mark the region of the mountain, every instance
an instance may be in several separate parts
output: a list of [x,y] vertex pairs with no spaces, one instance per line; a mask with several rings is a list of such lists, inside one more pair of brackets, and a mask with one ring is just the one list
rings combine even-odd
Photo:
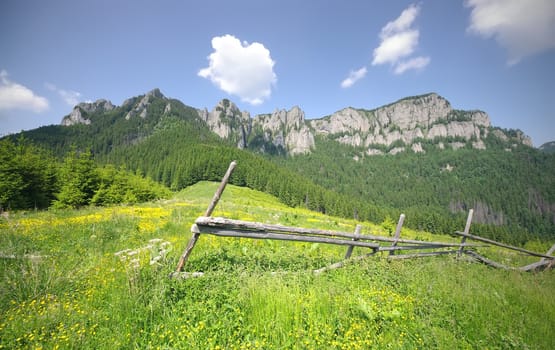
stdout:
[[297,105],[290,110],[277,110],[271,114],[256,115],[253,119],[247,111],[241,112],[230,100],[223,100],[209,113],[205,110],[201,113],[201,117],[215,133],[224,139],[231,139],[241,148],[251,148],[264,152],[268,143],[276,148],[293,155],[310,153],[315,147],[314,137],[320,136],[358,148],[361,156],[368,155],[393,154],[409,150],[416,153],[423,152],[422,141],[433,141],[439,149],[448,148],[458,149],[467,145],[475,149],[485,149],[487,136],[491,136],[506,144],[509,149],[518,145],[532,146],[531,139],[520,131],[507,131],[493,127],[487,114],[481,111],[465,111],[453,109],[448,101],[435,93],[403,99],[389,105],[370,110],[346,108],[319,119],[305,120],[304,113]]
[[546,153],[555,153],[555,141],[550,141],[552,142],[549,142],[542,144],[539,148],[540,151]]
[[531,147],[531,140],[519,130],[507,130],[493,126],[485,112],[455,110],[446,99],[434,93],[402,99],[388,105],[369,110],[349,107],[318,119],[306,120],[304,113],[298,106],[252,117],[249,112],[240,110],[231,100],[223,99],[211,110],[192,107],[163,95],[158,88],[130,99],[117,106],[106,100],[78,104],[61,123],[24,132],[24,137],[62,157],[72,147],[91,150],[98,162],[119,165],[147,176],[177,190],[202,180],[218,180],[231,159],[241,161],[232,182],[273,194],[289,205],[300,205],[333,215],[357,217],[379,222],[406,212],[408,226],[435,232],[449,232],[462,229],[467,209],[475,208],[474,231],[498,238],[554,235],[555,229],[555,157]]
[[[505,130],[493,127],[487,114],[482,111],[466,111],[453,109],[446,99],[434,93],[405,98],[391,104],[371,110],[359,109],[349,107],[319,119],[306,120],[304,113],[297,105],[289,110],[277,110],[270,114],[262,114],[252,117],[248,111],[241,111],[234,103],[227,99],[220,101],[210,112],[206,109],[196,109],[195,117],[204,122],[212,132],[241,149],[247,148],[264,153],[285,153],[293,155],[311,153],[316,146],[315,137],[319,136],[355,147],[359,150],[360,156],[392,154],[410,150],[415,153],[424,152],[422,142],[432,141],[440,149],[449,148],[456,149],[468,146],[475,149],[486,149],[486,139],[490,136],[505,144],[507,149],[521,145],[532,146],[531,139],[518,130]],[[143,95],[126,100],[120,108],[126,111],[124,119],[148,118],[149,106],[155,101],[165,103],[162,115],[169,115],[172,110],[172,103],[184,105],[179,101],[166,98],[157,88]],[[99,100],[93,103],[81,103],[75,107],[71,113],[63,118],[61,124],[67,126],[78,124],[90,125],[92,121],[87,115],[112,111],[117,108],[109,101]]]

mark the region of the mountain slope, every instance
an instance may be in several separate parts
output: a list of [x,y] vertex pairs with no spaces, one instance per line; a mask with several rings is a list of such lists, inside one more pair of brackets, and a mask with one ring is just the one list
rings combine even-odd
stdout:
[[539,150],[545,153],[555,153],[555,141],[551,141],[543,144],[539,147]]
[[210,111],[197,109],[165,96],[157,88],[146,94],[128,99],[119,107],[106,100],[80,104],[59,125],[40,128],[23,133],[26,137],[62,156],[73,144],[80,148],[90,148],[99,162],[117,164],[142,173],[177,190],[201,180],[218,180],[232,159],[239,159],[242,166],[234,178],[234,183],[273,193],[288,205],[301,205],[324,212],[379,221],[406,213],[408,225],[436,232],[449,232],[464,226],[465,210],[475,208],[475,222],[488,225],[477,229],[489,235],[533,234],[542,236],[555,234],[555,157],[531,148],[529,139],[518,130],[504,130],[492,126],[486,113],[479,111],[461,111],[453,109],[447,100],[435,94],[405,98],[389,105],[370,110],[347,108],[323,118],[308,121],[299,107],[251,117],[248,112],[241,112],[233,102],[223,99]]

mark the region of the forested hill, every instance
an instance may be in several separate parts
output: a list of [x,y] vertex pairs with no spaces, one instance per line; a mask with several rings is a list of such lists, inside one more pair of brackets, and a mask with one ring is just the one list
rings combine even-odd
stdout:
[[[81,104],[63,119],[62,125],[44,127],[22,133],[24,137],[61,158],[74,146],[81,150],[90,149],[98,163],[118,165],[147,176],[177,190],[201,180],[218,180],[231,160],[237,159],[240,165],[231,182],[274,194],[289,205],[300,205],[335,215],[352,216],[379,222],[394,220],[402,212],[407,214],[407,225],[436,232],[449,232],[463,228],[466,209],[475,208],[475,231],[507,240],[529,235],[555,238],[555,155],[541,152],[531,147],[521,132],[492,127],[482,111],[465,112],[452,109],[446,100],[434,94],[413,97],[370,111],[347,109],[315,121],[305,121],[303,112],[298,108],[250,118],[248,113],[239,111],[231,101],[223,100],[210,112],[188,106],[177,100],[168,98],[156,89],[144,95],[128,99],[119,107],[105,100]],[[341,130],[342,126],[349,125],[348,118],[356,118],[364,128]],[[445,117],[425,117],[438,109]],[[417,112],[419,107],[430,110]],[[21,135],[10,135],[13,140]]]

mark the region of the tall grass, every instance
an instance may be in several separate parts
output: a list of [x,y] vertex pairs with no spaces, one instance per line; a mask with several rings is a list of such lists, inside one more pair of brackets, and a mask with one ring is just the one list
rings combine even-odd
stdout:
[[[551,271],[536,274],[497,270],[451,257],[428,258],[419,260],[387,261],[383,256],[350,263],[343,268],[316,275],[310,271],[342,259],[346,248],[325,245],[223,238],[202,235],[185,268],[189,271],[204,271],[204,277],[183,280],[168,278],[190,236],[189,229],[195,218],[202,214],[218,184],[200,183],[185,190],[168,201],[130,207],[92,208],[80,210],[16,213],[0,220],[0,348],[171,349],[353,349],[386,348],[399,349],[432,348],[553,349],[555,345],[552,326],[555,322],[555,274]],[[240,219],[348,231],[354,230],[356,222],[282,206],[274,197],[229,185],[214,215]],[[506,263],[520,264],[526,261],[520,255],[493,250],[495,257]],[[403,237],[440,240],[453,239],[403,229]],[[363,222],[363,231],[387,235],[387,230],[379,225]],[[546,243],[529,243],[539,250],[547,250]],[[354,254],[363,252],[356,247]]]

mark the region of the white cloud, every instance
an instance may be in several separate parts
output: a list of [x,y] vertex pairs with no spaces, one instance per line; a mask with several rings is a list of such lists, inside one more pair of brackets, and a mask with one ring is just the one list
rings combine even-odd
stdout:
[[48,110],[49,106],[49,103],[47,99],[43,97],[35,95],[33,91],[22,85],[9,80],[7,71],[3,70],[0,73],[0,110],[5,110],[18,109],[29,110],[38,113]]
[[394,70],[395,75],[396,74],[401,74],[408,70],[413,69],[417,69],[415,70],[421,69],[427,66],[430,62],[430,58],[428,57],[424,57],[420,56],[420,57],[413,58],[407,61],[402,61],[397,64]]
[[380,36],[381,41],[379,46],[374,49],[372,65],[379,65],[388,63],[394,66],[394,70],[395,74],[401,74],[410,69],[420,69],[426,66],[430,62],[429,58],[420,57],[404,60],[414,53],[418,46],[420,31],[411,27],[420,12],[420,6],[416,4],[412,4],[402,12],[398,18],[389,22],[381,29]]
[[412,4],[408,8],[404,10],[401,14],[396,20],[389,22],[382,28],[380,36],[383,40],[384,39],[390,36],[390,35],[408,30],[418,15],[420,10],[419,6]]
[[212,46],[215,51],[208,56],[209,66],[200,70],[197,74],[201,77],[209,79],[217,86],[224,91],[230,94],[238,96],[244,101],[254,105],[260,104],[271,95],[271,90],[277,79],[273,69],[275,63],[270,56],[270,51],[263,46],[265,45],[255,42],[251,44],[245,42],[241,43],[239,39],[231,35],[225,35],[212,38]]
[[470,23],[467,29],[470,32],[486,38],[493,38],[508,51],[508,64],[518,63],[522,58],[555,48],[555,0],[467,0],[464,5],[471,8]]
[[383,39],[379,47],[374,50],[374,59],[372,63],[374,65],[389,63],[395,64],[402,58],[412,54],[418,44],[419,32],[416,30],[410,30],[391,35]]
[[76,91],[60,89],[58,88],[53,84],[49,83],[45,83],[45,86],[50,90],[55,92],[62,98],[65,103],[72,107],[73,107],[79,103],[82,96],[82,94]]
[[349,75],[346,79],[341,82],[341,86],[342,88],[346,88],[350,87],[365,76],[367,72],[367,67],[363,67],[355,71],[350,71]]

